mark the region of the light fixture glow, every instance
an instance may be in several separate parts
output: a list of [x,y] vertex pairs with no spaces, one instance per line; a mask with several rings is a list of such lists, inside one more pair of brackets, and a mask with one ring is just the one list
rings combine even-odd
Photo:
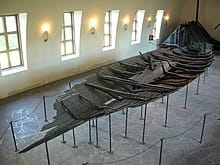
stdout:
[[152,17],[150,15],[147,19],[148,22],[151,22],[152,21]]
[[128,24],[129,22],[129,18],[127,17],[126,16],[123,20],[123,24]]
[[123,29],[126,30],[127,30],[129,21],[129,19],[130,18],[126,17],[123,19]]
[[90,20],[90,30],[92,35],[95,34],[97,23],[97,19],[94,18]]
[[150,27],[152,22],[152,17],[150,15],[147,19],[147,26]]
[[49,24],[43,24],[41,28],[43,33],[44,32],[46,31],[49,32],[50,28]]
[[95,19],[91,19],[90,24],[90,28],[98,26],[97,25],[97,20]]
[[48,35],[50,28],[49,24],[43,24],[41,28],[43,33],[44,42],[47,42],[48,40]]
[[164,19],[166,22],[169,21],[170,17],[168,14],[165,16],[164,15]]

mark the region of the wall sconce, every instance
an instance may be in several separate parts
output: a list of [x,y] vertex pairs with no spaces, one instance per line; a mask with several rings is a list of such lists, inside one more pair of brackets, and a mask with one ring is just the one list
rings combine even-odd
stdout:
[[150,15],[147,19],[147,26],[150,27],[152,22],[152,17]]
[[127,30],[129,21],[129,18],[127,17],[123,19],[123,29],[126,30]]
[[167,24],[170,18],[171,17],[167,14],[168,15],[164,16],[165,23]]
[[92,19],[90,22],[90,31],[92,35],[94,35],[96,31],[97,21],[96,19]]
[[49,28],[49,24],[44,24],[42,27],[43,36],[44,42],[48,42],[48,38]]

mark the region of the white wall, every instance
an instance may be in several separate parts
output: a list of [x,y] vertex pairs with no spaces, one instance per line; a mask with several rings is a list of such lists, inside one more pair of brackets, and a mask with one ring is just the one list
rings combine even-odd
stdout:
[[[214,30],[214,28],[219,22],[220,24],[220,0],[200,0],[199,20],[199,21],[205,28],[211,36],[220,41],[220,27],[216,30]],[[195,20],[196,10],[196,1],[198,0],[185,0],[182,6],[181,16],[180,19],[180,23],[191,20]]]
[[[0,76],[0,98],[3,98],[36,86],[41,85],[91,69],[101,65],[132,56],[138,54],[138,50],[144,52],[149,50],[151,46],[148,42],[148,36],[152,29],[152,26],[147,29],[146,18],[150,15],[155,18],[156,10],[163,9],[171,15],[170,25],[162,26],[164,28],[161,35],[166,36],[168,31],[176,26],[180,14],[181,0],[116,0],[79,0],[67,0],[63,1],[59,0],[37,0],[39,1],[21,0],[17,1],[11,0],[1,0],[0,10],[0,14],[6,14],[22,12],[28,12],[27,43],[28,70],[26,71],[6,76]],[[63,13],[65,11],[72,11],[75,10],[83,10],[82,21],[81,36],[80,57],[65,61],[61,61],[60,52],[61,29]],[[103,39],[103,27],[105,12],[109,9],[120,10],[116,41],[116,49],[114,50],[104,52],[102,51]],[[146,10],[144,23],[141,43],[136,45],[130,45],[133,16],[136,10],[141,9]],[[48,43],[43,42],[41,27],[44,22],[49,22],[51,29]],[[95,16],[98,20],[98,24],[95,35],[91,35],[89,31],[89,20]],[[122,19],[127,16],[128,16],[130,20],[128,30],[124,31],[122,25]]]

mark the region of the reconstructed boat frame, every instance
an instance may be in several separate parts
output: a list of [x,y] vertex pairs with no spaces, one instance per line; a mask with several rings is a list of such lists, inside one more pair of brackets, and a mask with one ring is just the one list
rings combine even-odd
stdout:
[[[151,52],[145,53],[139,52],[139,55],[117,62],[104,66],[98,69],[83,82],[74,86],[69,90],[65,91],[65,93],[57,98],[53,108],[57,111],[57,113],[52,122],[44,125],[42,131],[47,130],[46,135],[19,152],[22,153],[27,151],[60,135],[80,125],[93,118],[95,118],[110,114],[130,107],[137,107],[151,102],[176,91],[189,83],[199,76],[205,69],[211,65],[214,59],[214,55],[210,49],[203,49],[195,48],[195,44],[191,42],[189,47],[187,39],[187,46],[185,45],[178,46],[179,44],[170,43],[166,41],[163,47]],[[182,33],[178,32],[178,37],[182,37]]]

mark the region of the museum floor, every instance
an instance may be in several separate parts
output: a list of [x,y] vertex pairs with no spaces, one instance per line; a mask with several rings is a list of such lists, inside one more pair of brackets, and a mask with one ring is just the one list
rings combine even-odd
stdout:
[[[160,139],[164,137],[177,136],[169,139],[165,139],[163,144],[162,165],[209,165],[220,164],[220,119],[220,107],[219,103],[220,99],[220,56],[217,56],[213,64],[209,69],[204,83],[204,78],[202,73],[200,81],[199,95],[196,95],[197,79],[189,84],[188,100],[186,109],[183,108],[185,96],[185,87],[169,96],[168,127],[163,127],[165,115],[166,101],[166,97],[163,104],[160,100],[148,104],[145,140],[146,144],[140,144],[142,138],[143,120],[140,120],[140,107],[133,109],[129,109],[128,124],[128,138],[123,138],[125,122],[125,115],[120,112],[112,114],[112,146],[113,154],[108,154],[109,146],[108,115],[98,119],[98,127],[100,148],[95,147],[95,127],[92,127],[92,139],[94,144],[88,144],[88,123],[83,124],[75,129],[76,139],[78,148],[73,148],[72,130],[65,134],[65,139],[68,143],[62,144],[62,136],[56,138],[48,142],[50,160],[52,165],[80,165],[86,162],[92,163],[117,161],[132,155],[132,158],[112,164],[115,165],[157,165],[159,161]],[[72,84],[82,82],[89,73],[84,74],[60,81],[11,97],[0,103],[0,137],[6,127],[8,122],[12,120],[20,120],[13,123],[19,150],[35,139],[41,127],[44,123],[44,117],[42,99],[43,96],[52,96],[46,98],[49,122],[55,113],[52,107],[58,94],[68,88],[68,81],[72,79]],[[10,128],[9,128],[0,142],[0,165],[43,165],[47,164],[47,159],[45,149],[45,145],[41,145],[26,153],[22,154],[17,154],[14,150],[14,146]],[[203,140],[202,144],[199,143],[204,113],[208,113],[211,115],[207,115]],[[39,106],[33,114],[27,116],[38,104]],[[150,146],[156,142],[155,146]]]

